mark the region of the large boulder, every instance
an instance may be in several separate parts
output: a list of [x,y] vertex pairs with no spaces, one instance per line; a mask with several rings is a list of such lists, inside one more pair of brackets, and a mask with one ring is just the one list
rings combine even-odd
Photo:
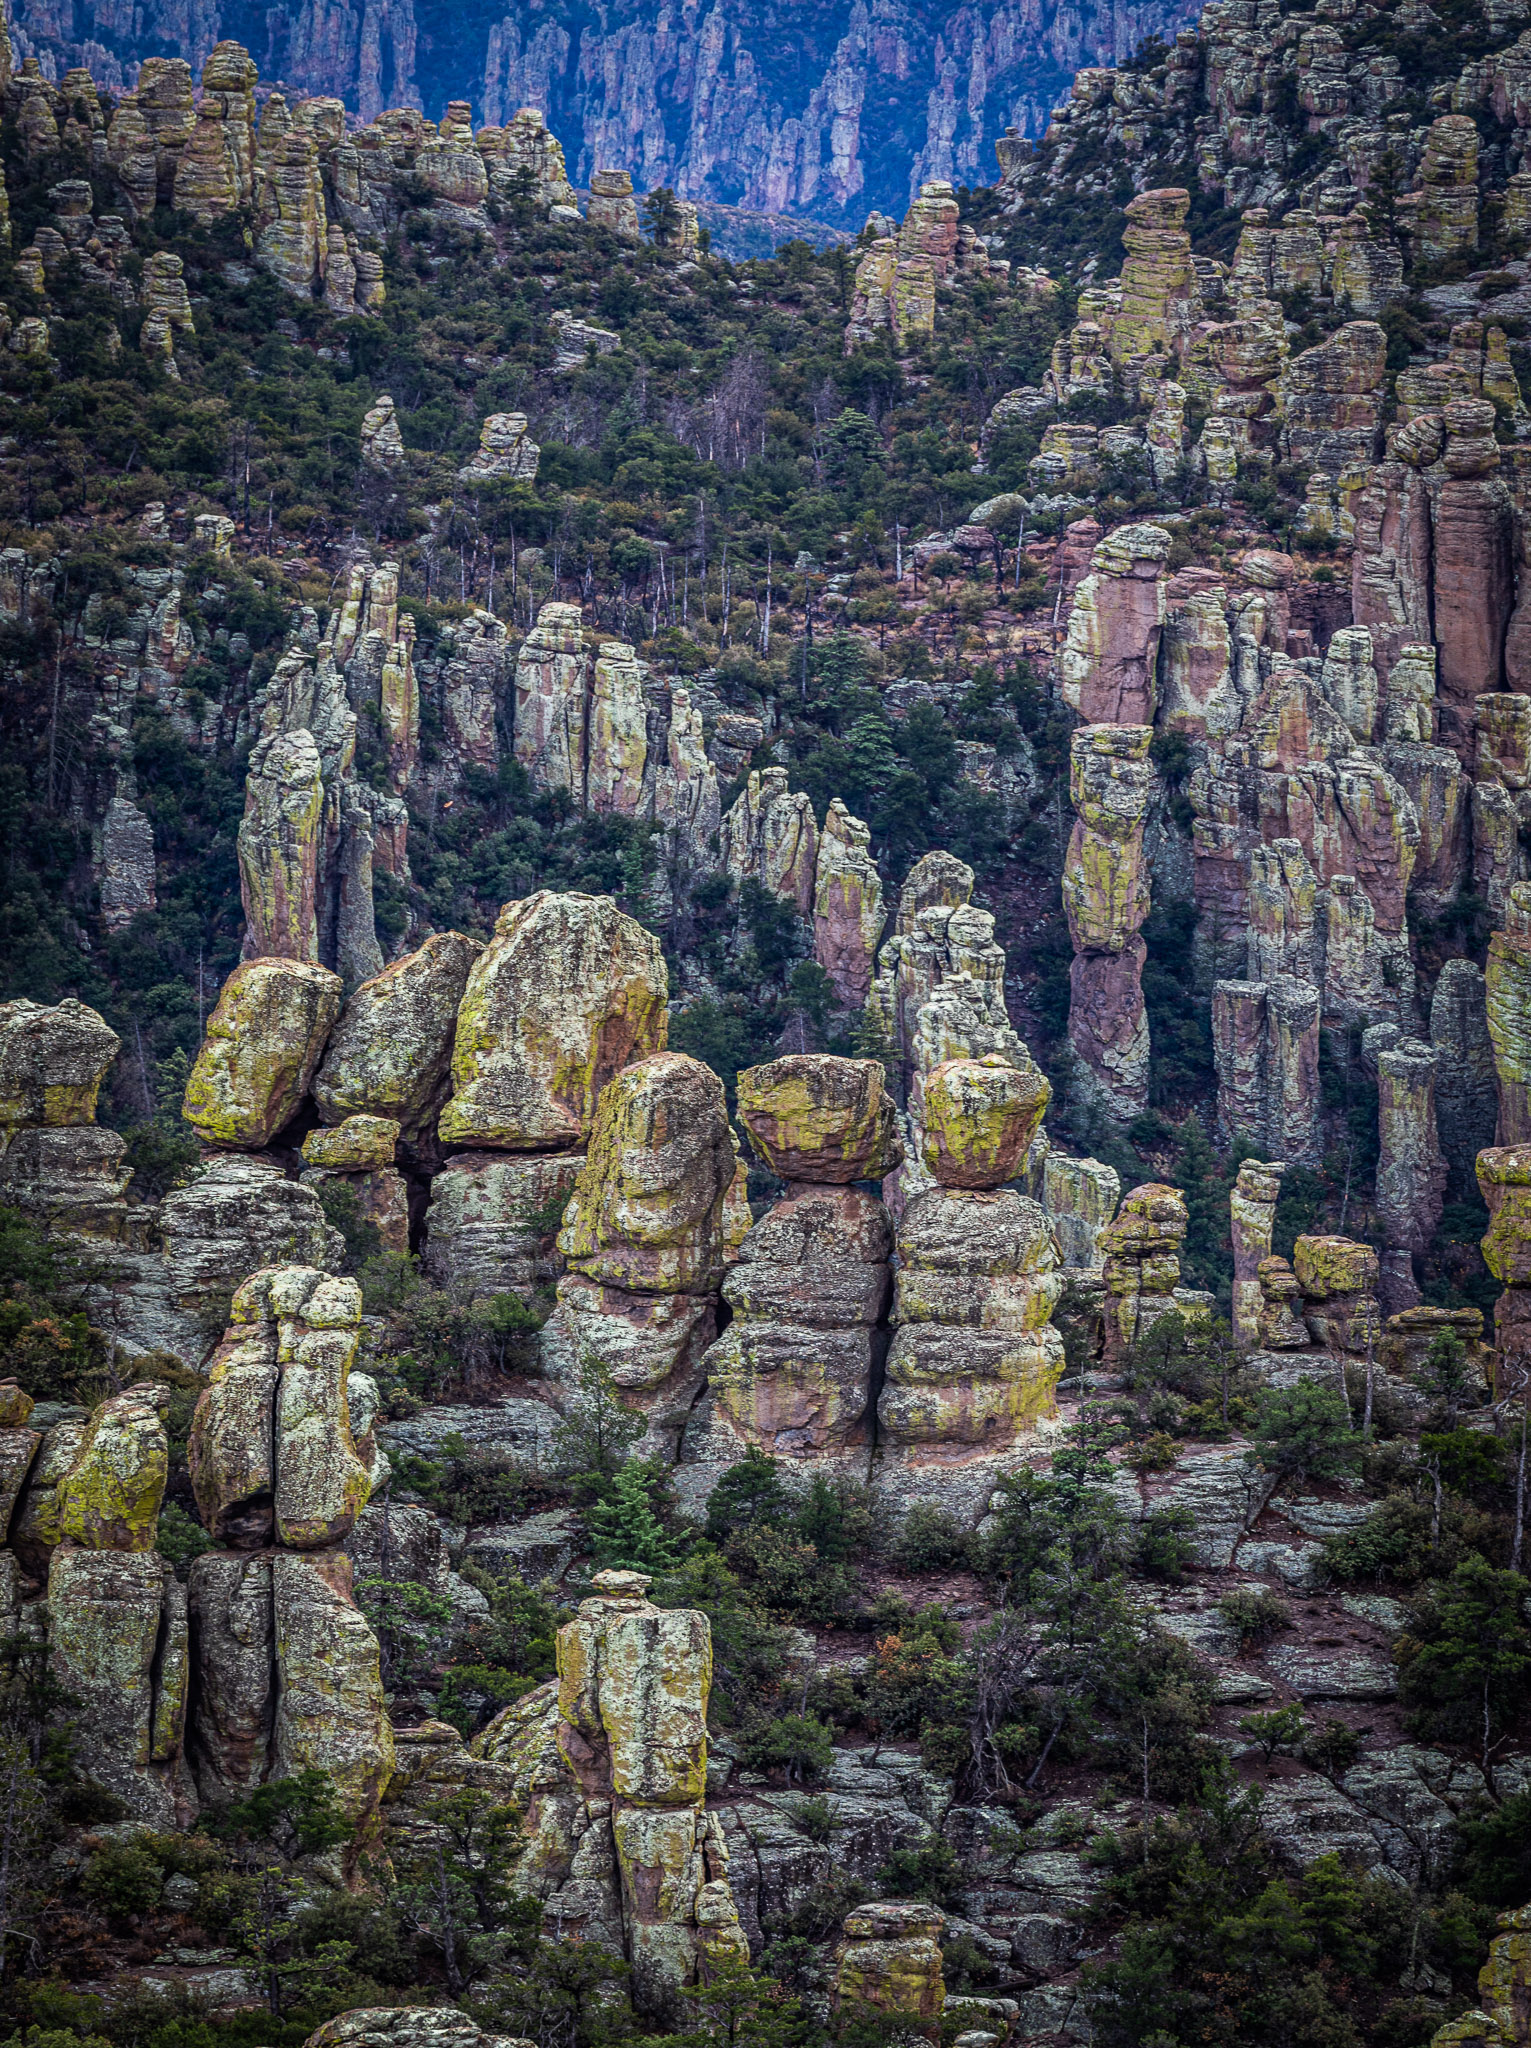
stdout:
[[996,1188],[1019,1174],[1052,1096],[1051,1085],[1032,1061],[1019,1067],[1003,1054],[990,1054],[981,1059],[954,1059],[943,1064],[924,1077],[922,1101],[925,1164],[943,1187],[970,1189]]
[[97,1012],[71,997],[52,1007],[20,998],[0,1005],[0,1143],[18,1127],[64,1127],[93,1123],[100,1084],[121,1043]]
[[502,909],[491,941],[470,971],[458,1015],[452,1065],[454,1094],[440,1118],[440,1136],[449,1144],[516,1151],[553,1151],[580,1144],[590,1135],[602,1089],[631,1060],[665,1050],[668,982],[659,941],[606,898],[541,891]]
[[896,1132],[896,1111],[879,1062],[815,1054],[788,1055],[740,1073],[737,1084],[739,1118],[768,1167],[786,1180],[838,1184],[882,1176],[902,1163],[903,1149]]
[[57,1507],[59,1534],[86,1549],[147,1553],[155,1548],[159,1513],[169,1473],[169,1445],[163,1418],[171,1397],[168,1387],[150,1382],[136,1385],[102,1403],[89,1422],[68,1473],[60,1483]]
[[255,1150],[268,1144],[300,1107],[341,1007],[341,978],[322,967],[298,960],[260,957],[238,966],[224,984],[187,1084],[182,1113],[200,1138],[211,1145]]
[[471,968],[484,949],[478,942],[455,931],[430,935],[416,951],[395,962],[354,991],[338,1019],[313,1082],[314,1099],[324,1123],[334,1125],[360,1113],[396,1120],[405,1143],[416,1143],[430,1127],[448,1095],[456,1018]]

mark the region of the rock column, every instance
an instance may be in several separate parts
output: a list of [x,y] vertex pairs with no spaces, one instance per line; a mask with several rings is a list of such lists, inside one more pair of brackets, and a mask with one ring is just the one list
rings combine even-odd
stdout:
[[558,1638],[558,1748],[604,1841],[587,1843],[584,1855],[592,1864],[608,1842],[619,1889],[624,1945],[639,2003],[651,2009],[725,1960],[747,1964],[748,1952],[729,1886],[721,1829],[705,1811],[707,1752],[706,1714],[712,1662],[708,1619],[693,1609],[656,1609],[646,1598],[650,1580],[640,1572],[604,1571]]
[[674,1460],[681,1434],[705,1380],[704,1356],[716,1333],[717,1288],[749,1224],[744,1181],[719,1079],[701,1063],[682,1054],[662,1053],[640,1060],[616,1076],[602,1093],[587,1156],[576,1177],[557,1243],[570,1268],[558,1285],[558,1305],[543,1334],[543,1370],[566,1404],[578,1401],[588,1366],[605,1366],[625,1402],[647,1418],[644,1454]]
[[352,1436],[352,1373],[360,1332],[361,1297],[356,1282],[290,1265],[258,1271],[235,1294],[230,1328],[211,1363],[209,1387],[198,1400],[189,1445],[192,1480],[204,1524],[219,1546],[195,1560],[190,1579],[193,1685],[189,1754],[203,1800],[214,1804],[245,1794],[267,1780],[318,1768],[329,1779],[361,1845],[370,1839],[392,1764],[392,1733],[382,1690],[377,1639],[352,1598],[352,1564],[342,1549],[372,1486],[371,1445]]
[[1206,1319],[1210,1297],[1180,1287],[1179,1251],[1188,1227],[1187,1208],[1180,1190],[1152,1182],[1133,1190],[1123,1199],[1119,1213],[1102,1238],[1106,1297],[1104,1359],[1108,1369],[1117,1367],[1163,1316],[1177,1311],[1189,1319]]
[[1041,1205],[1003,1186],[1023,1163],[1048,1099],[1026,1074],[998,1055],[982,1060],[953,1060],[925,1078],[925,1165],[938,1183],[908,1203],[899,1226],[895,1334],[877,1407],[878,1445],[873,1484],[879,1497],[900,1513],[916,1505],[938,1506],[969,1527],[981,1517],[998,1478],[1010,1469],[1019,1443],[1052,1408],[1064,1361],[1062,1336],[1049,1319],[1064,1285],[1056,1242]]
[[1071,795],[1077,815],[1065,862],[1063,893],[1075,955],[1071,973],[1069,1043],[1088,1074],[1090,1089],[1110,1115],[1126,1120],[1147,1106],[1149,1032],[1140,983],[1146,951],[1140,932],[1151,905],[1143,845],[1144,820],[1156,777],[1148,757],[1152,726],[1099,724],[1076,729],[1071,742]]
[[1385,1243],[1390,1250],[1419,1255],[1428,1249],[1442,1218],[1447,1169],[1437,1134],[1436,1080],[1438,1057],[1433,1046],[1406,1037],[1378,1055],[1380,1157],[1377,1172],[1377,1205]]
[[1525,1398],[1531,1383],[1531,1143],[1484,1149],[1477,1161],[1477,1180],[1490,1214],[1490,1226],[1481,1244],[1485,1265],[1504,1288],[1495,1305],[1495,1395],[1499,1400],[1511,1395]]
[[721,1471],[754,1447],[795,1467],[866,1481],[870,1472],[876,1387],[886,1350],[885,1316],[891,1285],[892,1222],[882,1202],[856,1182],[880,1179],[899,1165],[903,1152],[880,1064],[821,1055],[790,1055],[739,1075],[739,1115],[759,1156],[787,1183],[787,1194],[750,1229],[722,1286],[733,1319],[704,1361],[709,1390],[686,1433],[677,1485],[683,1499],[699,1507]]
[[1232,1326],[1235,1342],[1241,1354],[1258,1349],[1263,1296],[1259,1275],[1262,1262],[1269,1258],[1284,1162],[1263,1163],[1251,1160],[1242,1163],[1229,1199],[1234,1262]]

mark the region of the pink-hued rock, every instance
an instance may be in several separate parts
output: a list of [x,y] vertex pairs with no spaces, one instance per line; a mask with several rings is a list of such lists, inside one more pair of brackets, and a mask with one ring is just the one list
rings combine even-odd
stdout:
[[1092,1072],[1116,1115],[1124,1118],[1139,1114],[1147,1105],[1149,1033],[1140,982],[1147,949],[1139,935],[1116,953],[1079,953],[1071,964],[1068,1039],[1074,1052]]
[[1155,705],[1155,667],[1165,615],[1166,560],[1171,539],[1163,527],[1135,525],[1117,529],[1095,547],[1090,572],[1075,593],[1066,642],[1058,658],[1064,697],[1086,723],[1144,725],[1152,722]]
[[1492,437],[1493,409],[1486,401],[1460,399],[1446,406],[1444,418],[1448,434],[1444,458],[1449,477],[1440,487],[1433,523],[1433,598],[1435,637],[1439,651],[1437,689],[1442,743],[1454,747],[1465,762],[1471,761],[1474,747],[1473,716],[1477,696],[1502,688],[1505,638],[1514,599],[1511,508],[1508,490],[1497,474],[1498,456]]

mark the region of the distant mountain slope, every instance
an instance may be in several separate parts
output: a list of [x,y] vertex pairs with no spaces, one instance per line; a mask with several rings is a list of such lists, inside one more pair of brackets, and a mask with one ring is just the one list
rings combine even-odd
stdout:
[[523,104],[539,105],[566,146],[571,177],[583,183],[597,166],[629,166],[640,190],[667,183],[694,199],[857,226],[871,208],[900,213],[924,178],[988,184],[995,176],[994,140],[1010,125],[1035,135],[1079,66],[1119,62],[1152,33],[1169,37],[1198,11],[1184,0],[994,0],[920,8],[908,0],[715,0],[712,6],[666,0],[538,0],[513,8],[494,0],[136,0],[15,0],[18,55],[35,54],[59,77],[69,65],[88,64],[98,79],[128,86],[145,54],[187,56],[197,68],[219,37],[236,37],[254,53],[264,79],[282,80],[290,92],[337,95],[365,118],[390,105],[412,104],[437,117],[448,100],[471,97],[476,120],[499,124]]

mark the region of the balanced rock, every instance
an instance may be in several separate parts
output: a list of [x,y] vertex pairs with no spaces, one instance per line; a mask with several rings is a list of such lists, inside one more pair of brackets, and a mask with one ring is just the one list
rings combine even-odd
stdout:
[[978,1059],[956,1059],[938,1066],[923,1078],[922,1111],[924,1162],[941,1186],[952,1189],[994,1189],[1019,1174],[1052,1096],[1051,1085],[1032,1061],[1019,1066],[997,1052]]
[[787,1181],[838,1184],[881,1177],[902,1162],[903,1149],[896,1134],[896,1111],[879,1062],[813,1054],[789,1055],[742,1072],[737,1079],[739,1118],[768,1167]]
[[393,1164],[400,1133],[400,1125],[394,1119],[359,1113],[330,1128],[322,1126],[306,1135],[300,1148],[306,1165],[344,1172],[360,1172]]
[[341,978],[318,965],[289,959],[261,958],[243,962],[228,978],[207,1024],[206,1035],[187,1083],[182,1113],[201,1139],[211,1145],[257,1149],[269,1143],[301,1105],[341,1006]]
[[602,1089],[629,1061],[664,1049],[667,1032],[667,975],[658,939],[618,910],[610,898],[542,891],[502,909],[492,939],[470,970],[458,1015],[452,1063],[454,1094],[439,1120],[445,1143],[519,1151],[557,1150],[581,1143],[589,1135]]
[[946,1997],[939,1937],[946,1924],[944,1912],[929,1903],[891,1900],[859,1906],[845,1919],[843,1937],[835,1952],[834,1996],[836,2004],[872,2007],[902,2018],[915,2031],[937,2035]]
[[480,431],[480,445],[474,456],[459,474],[461,480],[472,482],[498,479],[535,481],[540,452],[537,444],[529,438],[526,415],[518,413],[496,413],[485,418]]

